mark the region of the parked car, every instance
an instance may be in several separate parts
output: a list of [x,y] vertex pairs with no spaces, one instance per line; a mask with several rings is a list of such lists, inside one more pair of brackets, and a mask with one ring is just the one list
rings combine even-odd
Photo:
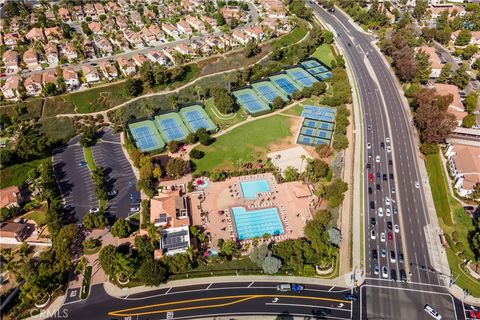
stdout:
[[295,292],[299,292],[303,290],[304,290],[304,286],[300,284],[296,284],[285,283],[277,285],[277,291],[288,292],[290,291]]

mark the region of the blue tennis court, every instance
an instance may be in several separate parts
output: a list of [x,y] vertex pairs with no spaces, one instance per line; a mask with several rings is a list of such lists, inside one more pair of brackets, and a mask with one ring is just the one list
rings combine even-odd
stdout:
[[302,62],[301,61],[301,65],[307,68],[314,68],[320,66],[321,66],[317,61],[313,60],[307,60]]
[[275,91],[270,87],[266,85],[262,85],[255,88],[257,90],[271,103],[277,96],[279,96],[277,92]]
[[323,81],[328,79],[332,77],[332,73],[330,72],[327,72],[323,73],[317,74],[314,76],[318,78],[318,79]]
[[304,86],[309,87],[315,83],[316,81],[302,72],[298,71],[292,71],[291,74],[295,79],[295,80],[299,82]]
[[181,128],[175,119],[171,118],[166,118],[168,119],[159,119],[158,121],[161,127],[165,133],[169,141],[176,140],[181,140],[184,138],[184,134]]
[[275,84],[276,84],[281,88],[288,94],[290,95],[291,94],[298,90],[288,79],[282,78],[278,78],[280,79],[275,79],[273,80]]
[[196,131],[201,128],[209,129],[209,126],[207,122],[207,121],[200,112],[196,110],[192,110],[192,111],[185,112],[184,115],[186,119],[190,124],[192,128]]
[[238,98],[241,104],[245,106],[248,110],[252,112],[256,112],[261,110],[264,108],[263,107],[258,99],[253,94],[249,93],[239,94]]
[[139,147],[143,150],[145,150],[153,148],[158,146],[158,144],[153,134],[148,126],[144,126],[146,127],[142,127],[134,128],[133,133],[134,133],[134,137]]

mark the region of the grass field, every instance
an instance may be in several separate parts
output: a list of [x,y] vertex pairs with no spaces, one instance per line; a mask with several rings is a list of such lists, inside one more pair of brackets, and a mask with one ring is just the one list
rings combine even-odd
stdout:
[[449,226],[454,226],[451,217],[451,211],[446,183],[446,179],[444,175],[444,171],[438,154],[427,155],[426,167],[429,175],[430,183],[432,187],[432,194],[434,201],[438,217],[442,219],[443,223]]
[[460,264],[461,262],[458,258],[453,252],[450,248],[446,247],[447,256],[450,268],[451,268],[453,275],[456,280],[456,284],[462,288],[468,290],[470,294],[476,297],[480,297],[480,281],[475,280],[475,279],[467,274],[463,269]]
[[23,218],[28,219],[34,220],[37,224],[38,226],[42,226],[45,225],[46,222],[45,217],[45,213],[44,211],[40,211],[34,210],[23,216]]
[[78,113],[87,113],[105,110],[111,108],[128,100],[123,94],[125,83],[124,81],[116,83],[110,84],[109,85],[71,94],[70,99],[71,103],[75,106]]
[[327,65],[331,67],[332,63],[331,63],[334,58],[334,54],[333,56],[331,45],[327,44],[321,44],[312,55],[312,57],[314,57],[325,63]]
[[[204,102],[205,110],[210,117],[214,123],[218,124],[223,129],[227,128],[233,125],[243,121],[247,119],[247,116],[244,111],[240,109],[233,114],[225,115],[219,114],[219,111],[215,109],[213,98],[209,98]],[[218,114],[221,118],[217,116]]]
[[51,161],[51,157],[45,157],[47,158],[37,159],[32,161],[14,165],[4,168],[0,171],[0,188],[5,188],[11,186],[21,186],[26,180],[28,176],[29,171],[36,168],[43,163],[47,163]]
[[85,160],[87,163],[89,170],[92,171],[97,168],[94,160],[93,155],[91,148],[87,147],[85,147],[83,148]]
[[218,169],[231,169],[235,167],[239,160],[246,161],[255,161],[259,158],[265,158],[265,154],[269,152],[268,149],[269,145],[280,142],[291,136],[290,125],[290,118],[279,115],[275,115],[270,117],[251,122],[243,125],[221,136],[210,146],[200,146],[197,148],[205,152],[205,157],[199,160],[195,160],[196,171],[212,171]]
[[276,41],[274,43],[274,47],[282,47],[290,45],[295,43],[302,39],[307,33],[307,28],[302,26],[298,26],[288,34],[282,37]]
[[58,117],[60,118],[52,117],[43,117],[38,121],[42,125],[40,131],[44,133],[47,137],[53,141],[61,140],[64,141],[68,140],[75,135],[75,130],[72,119],[67,117]]

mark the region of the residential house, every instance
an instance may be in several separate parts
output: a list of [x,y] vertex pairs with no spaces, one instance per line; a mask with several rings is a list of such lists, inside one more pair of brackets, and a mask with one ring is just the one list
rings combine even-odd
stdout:
[[[21,27],[22,27],[23,23],[20,21],[20,17],[15,17],[11,18],[8,28],[9,27],[9,32],[19,32]],[[2,26],[0,26],[0,27],[4,27]]]
[[94,5],[94,7],[98,15],[105,15],[106,13],[104,6],[99,2],[96,2]]
[[181,196],[179,190],[162,192],[156,197],[151,199],[150,204],[150,222],[157,227],[168,228],[174,228],[188,226],[190,225],[189,206],[188,204],[189,200],[187,196]]
[[82,68],[82,73],[84,74],[85,80],[88,82],[86,83],[91,83],[96,82],[100,80],[100,77],[97,68],[94,67],[89,65],[83,65]]
[[106,5],[106,9],[110,12],[119,13],[121,10],[120,6],[116,3],[112,1],[109,1]]
[[147,53],[147,58],[148,58],[154,63],[158,63],[164,65],[166,65],[168,61],[168,60],[164,53],[158,50],[152,50]]
[[467,114],[461,101],[460,95],[459,94],[459,90],[457,86],[450,84],[445,84],[437,83],[433,85],[438,94],[444,96],[449,95],[453,95],[453,100],[447,109],[448,113],[453,114],[457,120],[459,127],[462,123],[463,119]]
[[185,19],[186,22],[193,28],[199,31],[199,32],[203,32],[206,30],[205,25],[203,22],[195,17],[188,15]]
[[16,186],[12,186],[0,190],[0,208],[6,208],[19,207],[23,200],[20,189]]
[[109,40],[106,37],[102,36],[96,36],[95,39],[95,43],[97,47],[101,52],[105,53],[109,53],[113,52],[113,47]]
[[143,48],[144,46],[143,40],[141,34],[133,31],[129,29],[128,29],[124,31],[125,38],[134,46],[138,48]]
[[147,8],[144,8],[143,16],[147,18],[151,21],[156,20],[156,16],[155,12]]
[[180,43],[176,45],[175,48],[176,51],[183,55],[190,56],[195,56],[196,54],[194,50],[184,43]]
[[162,30],[168,35],[172,37],[174,37],[178,36],[178,32],[179,32],[176,27],[172,25],[173,24],[166,22],[168,23],[162,23]]
[[142,18],[139,12],[134,10],[133,9],[130,13],[130,17],[132,22],[138,27],[143,27],[144,25]]
[[85,17],[85,14],[82,7],[79,4],[78,6],[74,6],[72,10],[72,16],[78,21],[84,21]]
[[50,66],[55,66],[57,65],[59,60],[58,57],[58,52],[57,45],[56,43],[50,42],[44,46],[45,54],[45,56]]
[[163,48],[162,53],[171,61],[175,64],[175,50],[171,48],[167,47],[165,48]]
[[49,10],[45,11],[45,16],[47,20],[51,21],[55,21],[56,19],[56,17],[53,11],[52,10]]
[[30,74],[24,81],[24,85],[26,92],[27,96],[37,96],[41,94],[42,90],[42,76],[39,72],[35,74]]
[[193,34],[193,31],[189,24],[184,20],[180,20],[176,25],[178,31],[183,34],[189,35]]
[[126,30],[128,28],[129,22],[127,17],[120,15],[116,17],[115,16],[116,22],[116,23],[121,30]]
[[225,49],[225,45],[223,41],[218,37],[214,36],[208,36],[207,38],[206,36],[205,42],[207,45],[213,48],[221,49],[221,50]]
[[[471,38],[469,44],[470,45],[480,45],[480,31],[472,31],[471,34]],[[461,30],[457,30],[457,31],[452,32],[451,37],[452,42],[455,42]]]
[[70,12],[65,8],[63,7],[58,9],[58,13],[60,18],[64,23],[68,23],[72,21],[71,19]]
[[454,187],[461,197],[468,197],[473,191],[476,184],[480,183],[480,146],[467,145],[455,143],[451,143],[447,147],[445,154],[448,160],[447,163],[450,172],[453,176],[454,183]]
[[249,40],[249,39],[245,33],[241,30],[239,29],[235,29],[232,33],[233,39],[237,42],[242,45],[245,45]]
[[102,25],[101,23],[96,21],[93,21],[88,24],[89,29],[91,30],[94,35],[97,34],[103,34]]
[[96,58],[95,49],[94,50],[94,45],[90,40],[89,42],[88,40],[84,42],[83,48],[86,58],[91,59],[92,59]]
[[107,17],[103,22],[102,21],[103,25],[102,29],[106,32],[116,32],[116,24],[113,18]]
[[91,3],[87,3],[83,5],[83,10],[85,14],[85,16],[89,17],[96,18],[97,14],[97,13],[93,4]]
[[42,70],[42,68],[40,64],[39,65],[38,53],[36,49],[35,48],[31,48],[24,52],[23,56],[23,60],[29,70],[34,71],[38,70]]
[[4,33],[3,40],[4,44],[8,47],[11,48],[15,46],[20,42],[20,38],[18,33],[6,33],[5,35]]
[[12,50],[9,50],[4,53],[2,57],[3,63],[7,73],[9,74],[17,72],[19,67],[19,56],[17,52]]
[[41,28],[32,28],[24,37],[30,41],[44,41],[45,39],[43,32]]
[[62,52],[65,56],[70,62],[78,57],[75,46],[73,42],[67,42],[63,45],[62,50]]
[[100,69],[102,72],[105,78],[109,80],[110,81],[119,77],[118,71],[115,65],[108,61],[101,61],[99,65]]
[[148,28],[144,27],[140,32],[141,35],[144,41],[150,44],[151,43],[157,40],[155,33],[154,33]]
[[44,86],[48,83],[57,84],[57,78],[56,74],[54,70],[48,70],[50,71],[45,71],[42,75],[42,86]]
[[141,67],[142,66],[144,62],[148,62],[149,60],[145,55],[141,53],[136,53],[132,58],[134,63],[139,67]]
[[155,35],[158,40],[165,40],[165,36],[164,33],[158,24],[151,24],[148,28],[149,31]]
[[434,47],[424,45],[419,48],[419,50],[424,52],[427,56],[428,55],[432,70],[430,76],[430,78],[438,78],[442,69],[443,65],[439,56],[436,51]]
[[254,26],[250,26],[246,28],[245,29],[244,31],[247,36],[249,37],[257,40],[260,41],[264,39],[265,35],[261,26],[260,25],[256,25]]
[[48,41],[57,41],[61,39],[62,37],[62,33],[58,27],[53,27],[49,28],[45,28],[44,30],[44,34]]
[[124,57],[118,57],[116,61],[117,61],[118,64],[120,69],[124,74],[124,75],[128,76],[132,75],[136,73],[136,68],[134,63],[128,59]]
[[12,222],[5,222],[0,224],[0,243],[5,244],[17,244],[23,242],[27,238],[30,233],[30,227],[28,224]]
[[210,17],[206,16],[202,16],[201,19],[203,21],[209,25],[213,28],[216,28],[217,27],[217,23],[216,19],[214,19]]
[[115,37],[114,42],[121,50],[126,51],[130,49],[128,40],[125,38],[123,34],[116,34]]
[[233,19],[242,20],[244,19],[244,15],[242,14],[242,10],[239,6],[235,6],[225,5],[220,11],[225,20],[229,21]]
[[130,3],[126,0],[118,0],[117,2],[118,4],[124,12],[128,12],[129,10]]
[[21,77],[18,75],[14,75],[7,78],[5,83],[1,89],[3,95],[5,99],[16,99],[20,97],[19,90],[19,89],[21,82]]
[[157,259],[165,255],[168,256],[172,256],[179,253],[185,253],[190,246],[191,245],[190,240],[189,226],[182,226],[184,227],[169,228],[160,230],[160,243],[159,250],[155,250],[154,254],[154,258]]
[[62,75],[68,90],[72,90],[80,86],[80,82],[78,77],[78,73],[71,67],[67,67],[63,69]]

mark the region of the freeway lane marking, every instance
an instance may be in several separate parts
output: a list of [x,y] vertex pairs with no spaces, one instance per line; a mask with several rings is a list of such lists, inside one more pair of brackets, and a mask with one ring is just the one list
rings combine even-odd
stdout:
[[[265,298],[273,298],[278,297],[289,298],[304,299],[322,301],[338,302],[339,303],[351,304],[351,302],[349,301],[337,299],[308,296],[284,295],[276,295],[268,294],[266,295],[237,295],[231,296],[203,298],[169,302],[157,304],[148,305],[120,310],[108,312],[108,315],[113,316],[125,317],[130,316],[138,316],[170,312],[191,310],[213,308],[229,306],[235,304],[254,299]],[[181,307],[172,309],[138,312],[130,312],[132,311],[143,310],[156,307],[177,305],[187,303],[220,300],[226,300],[229,299],[238,299],[233,301],[211,305],[206,305],[186,307]]]
[[350,312],[350,309],[352,308],[344,309],[345,308],[328,307],[316,305],[308,305],[300,304],[282,303],[265,303],[265,305],[269,305],[276,306],[274,305],[285,306],[304,307],[312,308],[319,309],[317,308],[336,310],[346,312]]

